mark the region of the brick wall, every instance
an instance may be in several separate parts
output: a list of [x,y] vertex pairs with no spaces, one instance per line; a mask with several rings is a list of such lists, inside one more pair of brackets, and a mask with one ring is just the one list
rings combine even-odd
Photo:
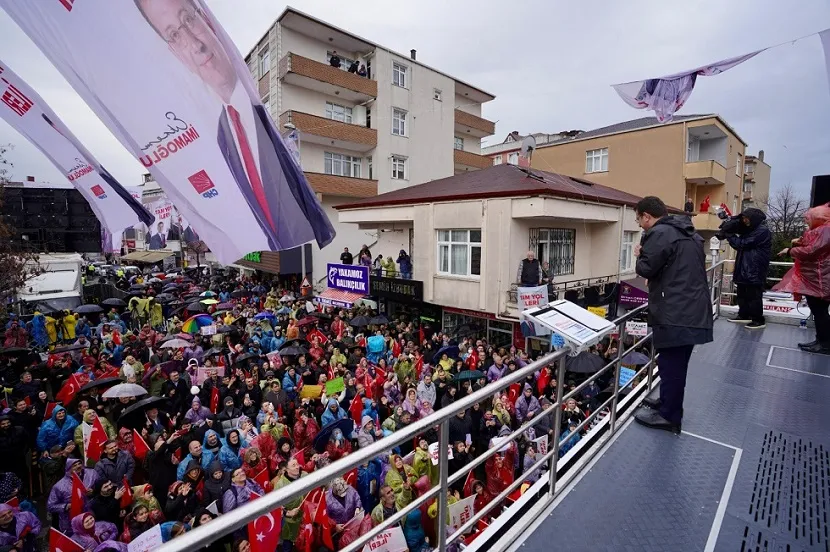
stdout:
[[295,54],[289,53],[281,59],[279,64],[280,78],[284,77],[287,73],[292,73],[324,82],[377,98],[377,81],[359,76]]

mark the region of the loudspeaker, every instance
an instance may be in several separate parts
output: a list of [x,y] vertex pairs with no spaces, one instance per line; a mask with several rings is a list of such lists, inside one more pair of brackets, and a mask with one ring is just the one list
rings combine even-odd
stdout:
[[830,175],[815,175],[812,180],[812,186],[810,200],[810,206],[813,207],[825,204],[830,203]]

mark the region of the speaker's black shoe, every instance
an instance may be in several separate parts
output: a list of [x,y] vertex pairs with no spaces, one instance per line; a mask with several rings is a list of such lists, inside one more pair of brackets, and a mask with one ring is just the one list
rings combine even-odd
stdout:
[[642,425],[651,428],[665,430],[677,434],[681,434],[681,426],[677,424],[674,424],[662,417],[658,411],[652,410],[641,410],[635,414],[635,420]]
[[642,402],[642,406],[643,405],[651,409],[656,411],[660,409],[661,404],[661,400],[659,398],[653,399],[649,398],[645,398]]

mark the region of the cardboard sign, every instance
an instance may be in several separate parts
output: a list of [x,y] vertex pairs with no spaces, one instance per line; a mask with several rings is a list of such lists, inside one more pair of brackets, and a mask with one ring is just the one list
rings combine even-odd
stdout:
[[157,548],[161,547],[163,543],[161,529],[161,525],[157,524],[142,533],[128,544],[128,552],[148,552]]
[[450,525],[453,529],[455,531],[470,520],[474,514],[474,503],[477,495],[473,494],[472,496],[463,499],[455,503],[449,505]]
[[[439,443],[436,442],[429,445],[429,452],[431,460],[434,466],[439,464]],[[453,450],[452,445],[448,445],[448,459],[453,459]]]
[[532,441],[536,444],[537,454],[544,456],[548,451],[548,435],[543,435]]
[[215,370],[217,374],[217,377],[221,379],[225,374],[225,366],[216,366],[214,367],[197,367],[195,375],[191,376],[195,385],[201,386],[203,382],[209,378],[209,371]]
[[604,306],[594,307],[590,306],[586,309],[592,313],[603,318],[607,317],[608,311],[608,307]]
[[343,377],[339,377],[333,379],[326,382],[325,388],[325,392],[327,396],[331,396],[340,393],[345,390],[345,383]]
[[645,337],[648,333],[648,324],[645,322],[628,321],[626,324],[626,334],[632,336],[641,337]]
[[305,385],[300,389],[299,394],[300,398],[306,398],[317,399],[321,397],[323,391],[323,387],[319,385]]
[[265,354],[272,367],[276,369],[282,365],[282,361],[278,351]]
[[631,381],[634,377],[636,375],[636,371],[633,369],[625,367],[620,367],[619,386],[621,388]]
[[406,552],[408,547],[401,527],[396,526],[387,529],[377,535],[364,546],[363,552]]
[[215,325],[210,325],[208,326],[204,326],[200,328],[200,331],[201,335],[206,336],[211,336],[216,334],[217,332],[217,326]]

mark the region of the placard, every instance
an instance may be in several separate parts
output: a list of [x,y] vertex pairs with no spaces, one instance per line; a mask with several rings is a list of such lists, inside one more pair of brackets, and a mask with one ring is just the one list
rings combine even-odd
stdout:
[[[431,460],[434,466],[439,464],[439,443],[436,442],[429,445],[429,452]],[[451,444],[448,444],[448,454],[447,458],[450,460],[453,459],[453,449]]]
[[463,499],[455,503],[449,505],[450,525],[454,531],[456,530],[469,521],[474,516],[474,505],[477,494],[471,496]]
[[331,396],[340,393],[345,390],[345,382],[343,377],[339,377],[333,379],[326,382],[325,388],[325,392],[327,396]]
[[201,335],[206,336],[211,336],[216,334],[217,332],[217,326],[215,325],[210,325],[208,326],[204,326],[200,328],[200,331]]
[[621,388],[631,381],[636,375],[636,371],[633,369],[625,367],[620,367],[619,386]]
[[[549,303],[547,284],[533,287],[517,287],[517,302],[520,313],[528,309],[545,305]],[[533,323],[533,331],[532,335],[528,330],[531,328],[524,327],[526,337],[531,336],[540,336],[550,334],[550,330],[540,323]],[[523,316],[519,316],[523,321]]]
[[401,527],[395,526],[383,531],[377,535],[364,546],[363,552],[406,552],[408,547]]
[[537,451],[538,454],[544,456],[548,451],[548,435],[545,434],[533,440],[536,445]]
[[628,321],[626,324],[626,334],[632,336],[640,337],[644,337],[648,335],[648,325],[646,322]]
[[272,368],[276,368],[282,365],[282,360],[280,356],[278,351],[274,351],[266,354],[267,359],[271,364]]
[[319,385],[305,385],[300,389],[299,394],[300,398],[306,398],[317,399],[321,397],[323,391],[323,387]]
[[608,313],[608,306],[588,306],[587,309],[590,312],[598,316],[605,318]]
[[128,552],[148,552],[162,546],[163,542],[161,529],[161,525],[159,524],[153,526],[136,537],[128,544]]
[[195,385],[201,386],[209,377],[209,371],[215,370],[219,379],[221,379],[225,374],[225,366],[219,365],[221,366],[207,367],[198,367],[195,374],[190,377],[194,378],[193,382]]

